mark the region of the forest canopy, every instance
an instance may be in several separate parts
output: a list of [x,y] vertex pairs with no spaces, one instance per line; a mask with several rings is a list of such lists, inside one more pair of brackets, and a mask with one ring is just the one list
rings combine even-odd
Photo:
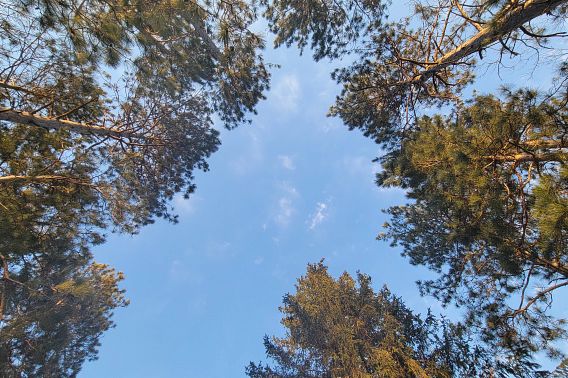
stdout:
[[[386,287],[375,292],[367,275],[331,277],[323,263],[309,265],[306,275],[297,280],[296,293],[285,295],[281,309],[286,336],[264,339],[270,363],[251,363],[245,372],[251,377],[407,377],[546,376],[537,363],[539,352],[560,363],[554,377],[566,370],[565,350],[560,345],[567,337],[566,320],[555,314],[555,295],[568,285],[568,68],[565,44],[568,0],[417,0],[401,19],[391,17],[392,3],[386,0],[264,0],[260,1],[25,0],[0,3],[0,376],[76,376],[85,361],[96,359],[101,335],[113,326],[113,311],[129,304],[120,286],[124,274],[94,260],[92,250],[105,241],[109,232],[135,234],[160,219],[176,224],[175,198],[189,198],[196,189],[195,172],[209,170],[209,158],[220,148],[220,128],[232,129],[251,121],[269,90],[272,64],[264,62],[265,26],[273,35],[274,48],[296,46],[301,53],[310,50],[315,61],[330,61],[338,68],[329,73],[342,89],[328,113],[376,142],[382,169],[375,178],[378,187],[404,189],[409,202],[385,209],[390,218],[377,237],[399,248],[411,264],[428,267],[434,278],[417,282],[422,295],[430,295],[444,305],[463,309],[464,318],[455,322],[431,314],[417,315]],[[544,58],[553,69],[550,89],[524,82],[522,87],[488,91],[476,79],[481,67],[504,67],[504,61],[537,65]]]

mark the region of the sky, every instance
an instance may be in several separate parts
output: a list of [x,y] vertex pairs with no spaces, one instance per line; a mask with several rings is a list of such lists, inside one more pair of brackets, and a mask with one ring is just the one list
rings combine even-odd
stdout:
[[[426,269],[409,265],[397,249],[375,239],[387,217],[380,210],[405,203],[404,193],[399,189],[382,190],[374,184],[374,177],[381,167],[371,161],[381,154],[378,146],[357,131],[350,131],[337,119],[325,117],[340,88],[328,77],[333,65],[327,62],[314,62],[308,53],[301,57],[296,49],[269,49],[264,54],[268,62],[280,64],[281,68],[273,71],[272,86],[251,124],[221,133],[222,147],[209,159],[210,171],[196,173],[197,192],[188,200],[177,198],[173,201],[181,221],[175,225],[161,221],[142,229],[139,235],[110,235],[106,244],[95,248],[95,259],[125,273],[123,285],[132,304],[117,310],[113,319],[117,326],[104,334],[98,360],[86,363],[79,377],[197,377],[218,378],[245,377],[244,368],[251,361],[265,361],[263,335],[283,335],[278,308],[285,293],[294,291],[294,283],[306,270],[306,265],[324,259],[334,277],[345,271],[354,274],[359,270],[372,276],[376,290],[385,284],[414,311],[424,312],[430,307],[436,312],[444,311],[434,299],[420,297],[414,281],[432,276]],[[543,82],[550,79],[546,70],[518,67],[507,72],[483,71],[476,87],[489,90],[503,83]],[[557,302],[559,312],[568,314],[567,300]]]

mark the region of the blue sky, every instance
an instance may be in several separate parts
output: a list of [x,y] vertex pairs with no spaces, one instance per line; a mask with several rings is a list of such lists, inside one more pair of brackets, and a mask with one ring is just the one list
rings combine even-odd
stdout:
[[[374,175],[380,167],[371,160],[380,154],[378,146],[358,132],[351,132],[338,121],[325,116],[339,89],[328,76],[332,66],[326,62],[314,63],[309,54],[300,57],[295,49],[266,50],[267,61],[280,64],[282,68],[273,72],[273,85],[252,123],[230,131],[222,130],[222,147],[210,160],[210,172],[196,174],[197,191],[189,200],[175,199],[175,205],[181,218],[177,225],[161,222],[143,229],[139,235],[111,235],[107,243],[95,249],[96,260],[113,266],[127,275],[124,284],[132,305],[117,311],[114,319],[118,326],[103,335],[99,361],[86,363],[79,377],[206,377],[211,378],[244,377],[244,367],[251,361],[264,360],[263,335],[282,334],[278,307],[284,294],[293,291],[296,279],[305,272],[306,264],[325,258],[333,275],[360,270],[371,275],[376,288],[386,284],[415,311],[442,310],[431,298],[420,298],[414,282],[430,275],[425,269],[411,266],[396,250],[375,239],[386,219],[380,210],[405,201],[401,190],[380,190],[374,183]],[[490,89],[501,83],[494,72],[483,72],[477,89]],[[527,82],[516,69],[505,82]],[[567,313],[565,303],[558,301],[559,312]]]

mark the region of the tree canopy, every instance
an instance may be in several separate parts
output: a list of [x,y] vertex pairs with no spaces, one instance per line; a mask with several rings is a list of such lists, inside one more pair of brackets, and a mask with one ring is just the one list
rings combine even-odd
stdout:
[[[247,29],[256,18],[254,9],[244,2],[225,3],[173,2],[28,1],[6,4],[0,12],[3,39],[0,48],[0,118],[6,140],[14,140],[0,166],[1,185],[39,183],[43,186],[82,185],[91,190],[107,210],[107,220],[128,231],[152,221],[156,216],[172,219],[167,203],[177,191],[187,196],[193,191],[193,170],[207,169],[206,158],[218,148],[218,132],[211,127],[214,113],[230,128],[246,119],[246,113],[252,111],[268,86],[268,72],[258,52],[263,46],[262,38]],[[56,142],[57,153],[34,166],[24,163],[10,165],[9,157],[25,163],[40,150],[32,145],[26,156],[14,156],[10,150],[18,152],[18,143],[32,143],[25,137],[39,134]]]
[[117,287],[123,276],[104,264],[90,263],[75,254],[68,254],[57,258],[42,256],[35,260],[22,260],[17,271],[13,269],[9,272],[4,259],[2,290],[0,294],[0,374],[4,377],[72,377],[76,376],[85,360],[92,360],[96,358],[101,334],[114,325],[111,319],[114,308],[127,305],[123,291]]
[[[15,181],[0,184],[0,273],[0,375],[10,377],[76,376],[84,361],[96,358],[100,335],[113,325],[110,318],[114,309],[127,305],[123,291],[118,285],[123,276],[104,264],[93,263],[89,247],[104,241],[100,231],[103,226],[97,196],[80,182],[60,182],[56,180],[50,185],[42,185],[41,181],[28,182],[25,186]],[[28,134],[23,136],[17,133],[27,126],[18,126],[0,136],[0,156],[14,165],[36,167],[57,154],[60,139],[42,129],[27,129]],[[90,168],[89,163],[77,158],[74,174]],[[33,156],[20,159],[20,154]]]
[[219,147],[219,131],[213,128],[213,118],[218,118],[225,127],[232,128],[246,121],[268,87],[269,75],[260,53],[265,42],[249,28],[257,17],[254,5],[243,1],[123,1],[27,0],[0,2],[0,253],[2,277],[0,315],[0,364],[8,376],[75,376],[84,360],[96,358],[99,335],[112,325],[110,318],[113,309],[127,304],[117,283],[123,278],[108,267],[92,262],[90,247],[104,241],[105,229],[132,233],[159,217],[176,222],[170,202],[175,194],[187,197],[194,191],[194,170],[208,170],[207,159]]
[[531,353],[547,348],[552,355],[556,354],[551,342],[566,337],[563,319],[553,319],[546,311],[552,303],[554,291],[568,285],[566,242],[566,160],[565,145],[567,118],[564,90],[559,97],[542,99],[535,92],[522,90],[517,92],[507,92],[504,99],[482,95],[451,116],[424,117],[418,123],[419,130],[411,134],[398,151],[388,154],[382,158],[384,170],[379,176],[378,183],[383,186],[397,185],[407,189],[407,195],[415,202],[389,209],[392,218],[381,237],[392,240],[394,245],[402,245],[412,264],[423,264],[440,273],[439,279],[420,283],[422,290],[447,303],[453,300],[469,309],[469,320],[481,328],[488,339]]
[[568,373],[568,359],[564,359],[556,368],[553,372],[551,372],[550,378],[558,378],[565,377]]
[[273,362],[268,364],[250,364],[246,371],[250,378],[305,377],[478,377],[540,376],[537,366],[529,360],[518,360],[506,354],[493,354],[476,343],[474,339],[460,323],[455,324],[430,314],[423,318],[406,307],[402,300],[394,295],[385,287],[376,292],[372,289],[370,277],[359,273],[355,281],[347,272],[336,279],[330,276],[325,265],[321,263],[308,265],[307,274],[297,280],[296,293],[285,295],[280,310],[283,315],[282,324],[286,329],[285,337],[265,337],[264,343],[267,356]]
[[[282,311],[287,334],[282,338],[265,338],[265,347],[272,364],[251,364],[246,370],[249,377],[370,377],[539,376],[533,355],[543,349],[553,358],[562,356],[553,343],[566,337],[565,320],[549,315],[554,293],[568,285],[567,87],[565,51],[554,49],[568,11],[567,0],[418,0],[410,16],[391,22],[387,0],[264,0],[260,3],[243,1],[24,0],[0,2],[0,354],[0,372],[8,376],[75,376],[84,360],[95,359],[100,335],[112,326],[111,313],[128,302],[119,286],[123,274],[93,261],[90,248],[103,242],[106,230],[133,233],[159,218],[177,222],[171,203],[175,195],[187,197],[195,190],[194,171],[208,169],[207,159],[221,145],[214,119],[229,129],[246,122],[269,87],[269,65],[262,60],[263,38],[252,29],[262,5],[276,44],[312,49],[315,60],[353,58],[332,75],[344,87],[330,111],[352,129],[359,129],[385,149],[377,185],[403,187],[413,202],[388,209],[391,218],[382,237],[401,247],[412,263],[425,265],[439,274],[437,279],[420,283],[420,289],[447,304],[454,303],[468,310],[464,324],[456,324],[429,314],[424,318],[413,313],[385,287],[375,294],[367,275],[331,277],[323,263],[308,266],[308,273],[298,281],[296,294],[285,296]],[[550,93],[522,90],[463,98],[464,89],[473,82],[480,59],[491,64],[543,49],[558,63],[560,76]],[[424,116],[424,109],[449,108],[445,114]],[[554,374],[563,374],[564,361]]]

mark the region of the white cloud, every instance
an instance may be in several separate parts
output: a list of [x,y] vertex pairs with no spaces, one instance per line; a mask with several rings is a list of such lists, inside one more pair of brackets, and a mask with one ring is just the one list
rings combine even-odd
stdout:
[[207,299],[203,294],[199,294],[197,295],[193,295],[190,300],[187,304],[187,309],[189,314],[193,315],[202,314],[206,313],[208,305]]
[[349,156],[345,156],[337,162],[338,167],[348,174],[361,177],[364,179],[366,184],[371,186],[374,192],[380,195],[382,199],[393,198],[400,198],[402,199],[406,192],[405,190],[397,187],[381,187],[375,184],[376,177],[382,170],[380,163],[372,161],[369,157],[361,156],[362,155],[356,156],[351,155]]
[[281,190],[283,191],[287,194],[292,197],[298,197],[299,195],[299,193],[295,187],[287,182],[283,182],[280,186]]
[[281,190],[283,193],[278,200],[277,203],[275,215],[273,219],[276,224],[282,227],[286,227],[290,224],[291,220],[296,212],[294,204],[295,199],[299,197],[299,194],[296,188],[287,183],[283,183],[281,186]]
[[187,264],[182,260],[176,259],[171,262],[168,274],[170,281],[174,283],[182,283],[186,285],[197,286],[201,285],[204,281],[204,278],[201,272],[200,272],[193,267]]
[[282,167],[288,170],[295,170],[295,165],[292,157],[291,157],[287,155],[279,155],[278,158]]
[[318,122],[317,125],[318,129],[322,132],[326,134],[339,130],[344,128],[343,124],[340,123],[337,119],[338,118],[327,118],[321,122]]
[[177,260],[172,261],[169,271],[169,277],[171,280],[181,282],[179,281],[184,281],[189,277],[189,273],[184,265],[181,261],[176,259]]
[[285,227],[289,224],[292,217],[295,211],[291,199],[287,197],[281,197],[278,202],[279,211],[275,219],[276,223],[284,227]]
[[258,258],[254,259],[253,263],[256,265],[261,265],[264,261],[264,257],[256,257]]
[[328,217],[329,205],[329,201],[325,202],[327,203],[321,202],[316,203],[316,209],[308,221],[308,226],[309,230],[313,230],[321,224]]
[[298,103],[301,97],[301,87],[298,78],[294,75],[286,75],[279,80],[274,86],[271,96],[272,96],[277,107],[284,111],[297,111]]

